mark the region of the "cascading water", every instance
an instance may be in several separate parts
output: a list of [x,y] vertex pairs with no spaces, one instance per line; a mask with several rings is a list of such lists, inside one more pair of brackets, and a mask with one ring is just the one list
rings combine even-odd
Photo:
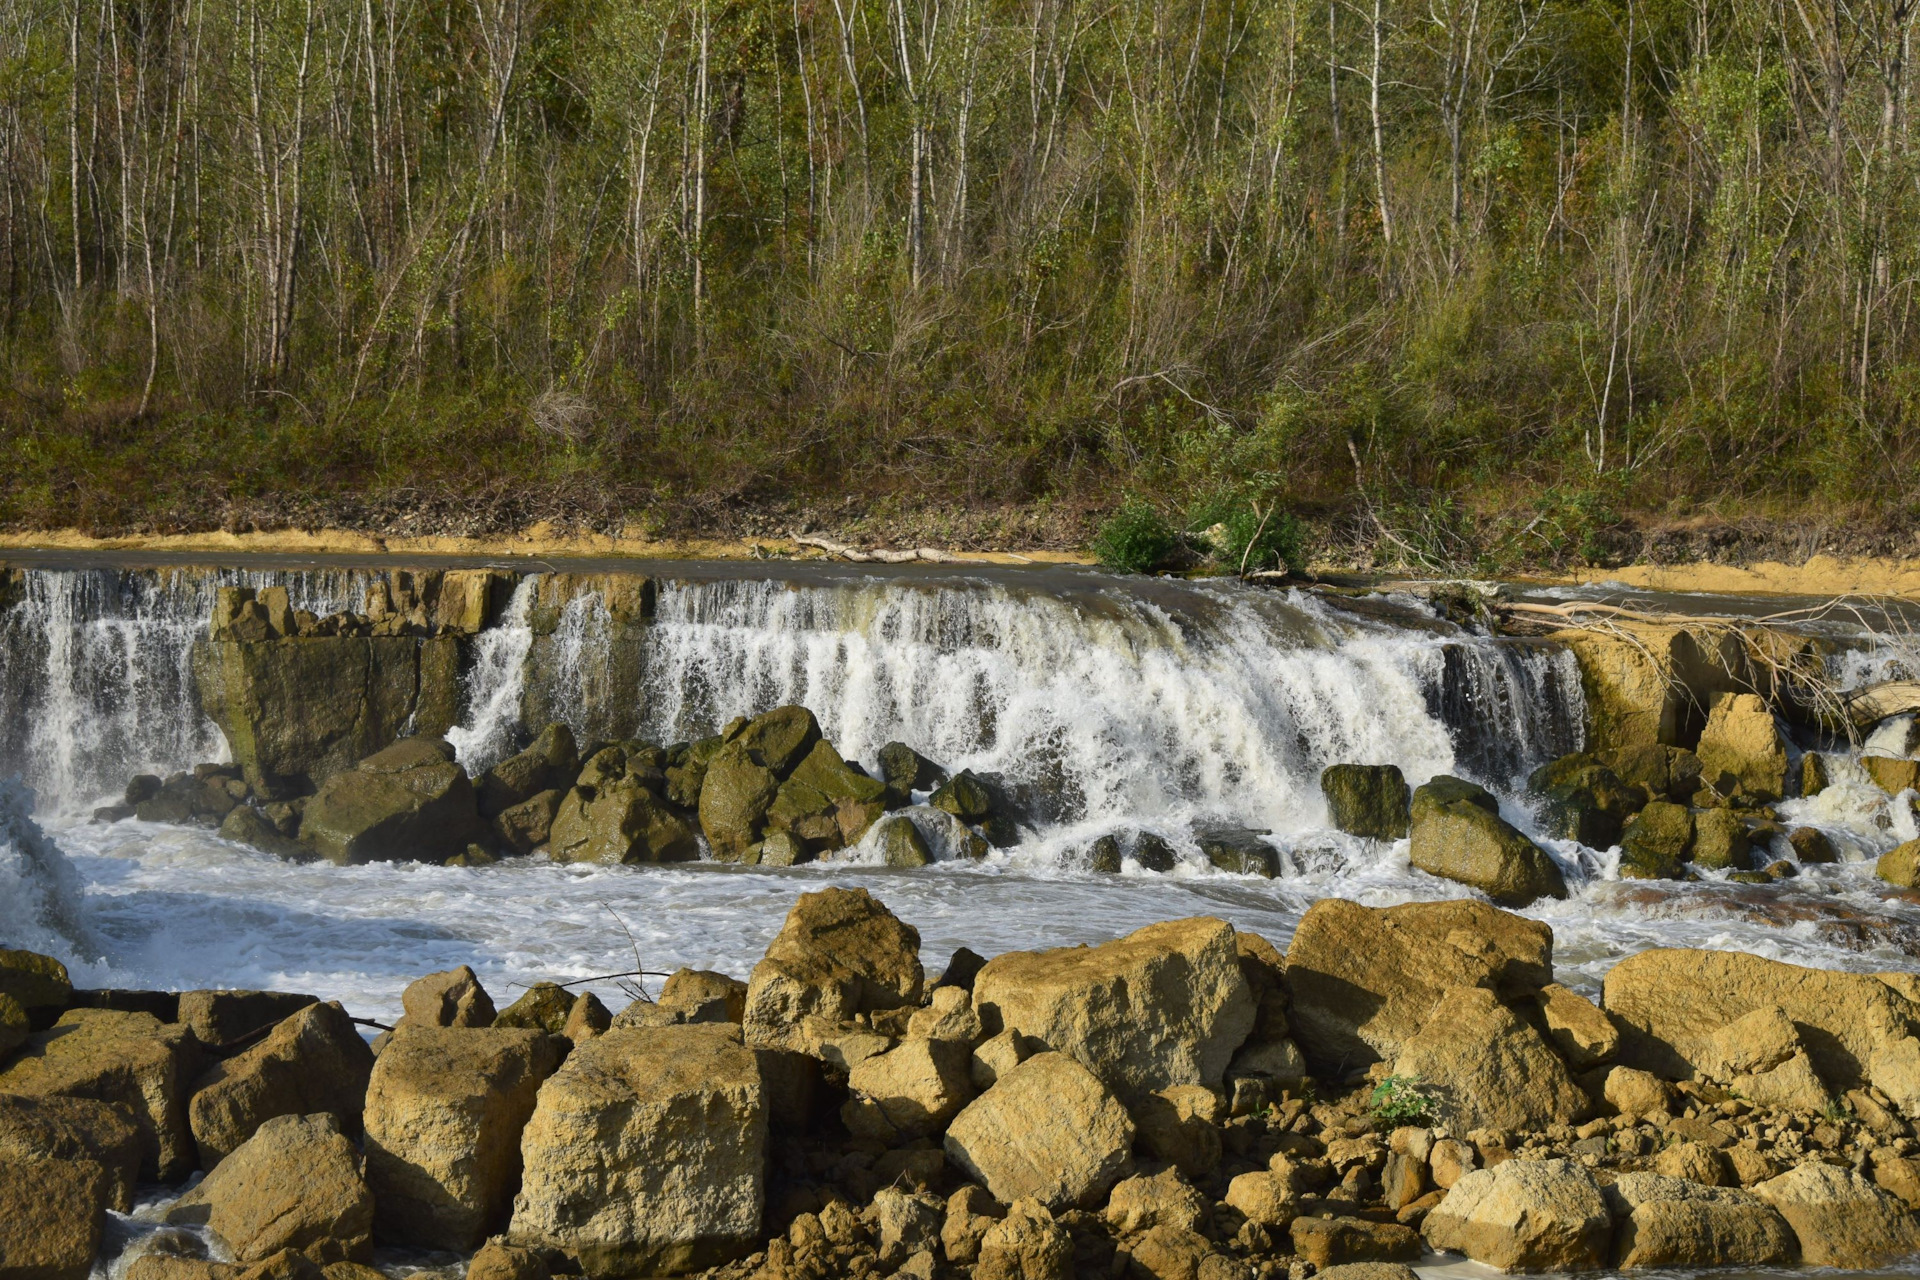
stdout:
[[32,571],[21,576],[19,597],[0,611],[0,776],[17,775],[38,792],[43,806],[80,807],[119,790],[136,771],[162,772],[225,756],[225,740],[200,710],[192,673],[192,643],[205,632],[220,585],[286,586],[294,606],[323,614],[358,605],[364,590],[362,575],[343,572],[127,571],[122,570]]
[[1578,745],[1582,712],[1577,672],[1567,654],[1363,620],[1297,591],[1281,595],[1233,586],[1160,587],[1156,599],[1089,581],[1050,595],[985,582],[906,585],[878,579],[805,587],[765,579],[663,585],[646,644],[645,697],[650,731],[663,740],[708,734],[725,720],[789,702],[809,706],[843,754],[873,762],[884,743],[897,738],[948,767],[995,773],[1015,784],[1041,821],[1074,824],[1137,823],[1166,833],[1220,821],[1288,835],[1325,826],[1319,772],[1342,761],[1398,764],[1413,782],[1461,767],[1496,784]]
[[476,776],[514,751],[520,727],[524,668],[533,639],[529,616],[539,579],[532,575],[519,581],[499,621],[475,638],[471,667],[465,681],[466,702],[463,721],[446,735],[461,764]]
[[[745,974],[800,891],[827,883],[864,884],[921,930],[931,965],[957,944],[985,951],[1099,940],[1170,915],[1218,914],[1282,943],[1311,901],[1333,894],[1381,904],[1467,892],[1409,869],[1405,848],[1328,831],[1317,775],[1336,761],[1397,763],[1415,783],[1441,771],[1474,777],[1501,791],[1507,817],[1537,834],[1515,783],[1536,764],[1581,745],[1582,690],[1572,658],[1557,648],[1464,635],[1409,601],[1331,600],[1307,593],[1051,570],[977,575],[693,567],[656,581],[650,622],[617,619],[590,579],[522,578],[494,625],[465,645],[464,722],[449,735],[470,768],[484,768],[552,717],[567,720],[581,737],[692,738],[782,702],[809,705],[842,751],[871,765],[885,742],[900,739],[946,766],[999,774],[1026,814],[1017,848],[906,873],[864,864],[862,853],[786,871],[705,864],[642,868],[554,865],[536,857],[479,869],[407,863],[354,867],[290,863],[220,840],[210,829],[85,820],[136,769],[165,773],[224,753],[193,691],[192,656],[220,584],[287,585],[294,604],[319,614],[358,607],[368,573],[34,571],[21,576],[0,616],[0,774],[21,773],[39,792],[40,842],[18,791],[0,803],[0,941],[56,951],[92,986],[253,986],[325,992],[372,1017],[392,1013],[407,979],[469,962],[499,995],[534,978],[575,979],[631,966],[628,929],[650,969],[686,964]],[[1868,861],[1810,868],[1781,888],[1751,891],[1716,880],[1658,886],[1613,880],[1605,852],[1542,840],[1571,873],[1572,898],[1528,908],[1554,925],[1563,978],[1588,990],[1618,955],[1649,945],[1728,946],[1858,968],[1910,967],[1920,950],[1920,913],[1876,897]],[[1843,767],[1827,794],[1781,805],[1782,821],[1820,825],[1849,858],[1871,857],[1912,827],[1895,804]],[[1277,880],[1215,872],[1199,854],[1199,837],[1225,826],[1263,831],[1283,855]],[[1094,837],[1155,831],[1184,856],[1172,873],[1084,871]],[[952,845],[922,810],[936,853]]]

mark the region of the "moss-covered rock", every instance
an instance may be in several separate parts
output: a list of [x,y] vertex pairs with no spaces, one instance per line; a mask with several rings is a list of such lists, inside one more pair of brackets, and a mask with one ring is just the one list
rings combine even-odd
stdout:
[[1320,782],[1333,826],[1349,834],[1373,839],[1396,840],[1407,835],[1410,824],[1410,792],[1401,770],[1395,765],[1336,764],[1322,771]]
[[931,865],[934,860],[916,825],[902,814],[886,818],[879,830],[878,840],[886,865],[894,867],[920,867]]
[[753,718],[731,741],[749,754],[759,763],[783,778],[799,764],[821,739],[820,729],[812,712],[802,706],[783,706]]
[[1710,808],[1694,816],[1694,839],[1692,849],[1692,859],[1696,866],[1712,869],[1749,870],[1751,860],[1749,834],[1745,822],[1730,810]]
[[1621,839],[1620,876],[1629,879],[1669,879],[1680,877],[1684,863],[1691,854],[1694,840],[1694,816],[1684,805],[1661,801],[1647,804],[1626,826]]
[[499,763],[482,775],[478,782],[479,808],[483,817],[491,818],[543,791],[569,789],[581,767],[574,735],[566,724],[556,722],[547,726],[527,749]]
[[779,791],[779,780],[773,770],[756,760],[750,751],[737,739],[725,744],[708,764],[699,799],[699,820],[715,858],[736,861],[760,836],[765,819]]
[[1251,875],[1271,879],[1278,875],[1280,869],[1278,853],[1257,832],[1241,829],[1221,829],[1199,833],[1199,842],[1202,853],[1213,867],[1230,874]]
[[596,788],[574,787],[558,805],[547,838],[550,856],[556,861],[625,864],[687,861],[698,857],[698,846],[690,825],[638,779],[624,776]]
[[324,858],[343,865],[392,860],[442,861],[484,836],[470,780],[454,761],[452,748],[438,738],[408,738],[365,759],[353,769],[330,777],[303,809],[300,840]]
[[1542,897],[1566,898],[1565,878],[1551,856],[1502,819],[1490,794],[1470,783],[1444,775],[1414,792],[1409,860],[1418,869],[1477,888],[1502,905],[1523,906]]
[[[1646,800],[1645,791],[1627,784],[1607,766],[1588,754],[1573,754],[1544,765],[1529,778],[1529,789],[1542,800],[1541,819],[1545,833],[1558,838],[1574,840],[1593,848],[1606,849],[1619,841],[1624,823]],[[1637,748],[1636,756],[1660,756],[1659,776],[1664,786],[1666,776],[1664,748]]]
[[542,981],[534,983],[512,1004],[497,1013],[492,1025],[497,1028],[523,1028],[543,1031],[551,1035],[561,1035],[576,999],[564,988],[556,984]]
[[969,770],[963,770],[937,789],[929,799],[929,805],[952,815],[969,824],[981,822],[992,814],[994,806],[992,794],[985,783]]

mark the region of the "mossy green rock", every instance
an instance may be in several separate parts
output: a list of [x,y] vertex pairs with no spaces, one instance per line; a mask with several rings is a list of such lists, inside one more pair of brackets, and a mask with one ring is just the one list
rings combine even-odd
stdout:
[[787,781],[806,785],[825,795],[831,801],[851,800],[864,802],[882,799],[887,793],[886,783],[865,774],[845,761],[830,743],[822,739],[815,744],[788,777]]
[[929,790],[938,786],[945,779],[944,771],[907,745],[897,741],[886,744],[878,754],[883,779],[887,785],[902,793]]
[[749,845],[755,843],[780,787],[775,772],[756,761],[738,738],[726,744],[709,763],[700,793],[698,818],[715,857],[722,860],[737,860]]
[[1402,771],[1395,765],[1336,764],[1322,771],[1320,783],[1333,825],[1342,832],[1372,839],[1397,840],[1407,835],[1410,823],[1410,793]]
[[1831,783],[1831,771],[1825,757],[1819,752],[1807,752],[1800,759],[1800,793],[1802,797],[1812,797],[1825,790]]
[[1271,879],[1279,874],[1279,858],[1275,850],[1255,833],[1248,831],[1202,832],[1199,838],[1200,850],[1214,868],[1231,874],[1250,875]]
[[393,860],[443,861],[485,836],[477,811],[475,794],[465,772],[452,761],[452,749],[439,739],[407,738],[363,761],[356,768],[330,777],[303,809],[300,840],[326,859],[344,865]]
[[[1607,849],[1619,841],[1624,822],[1645,802],[1645,792],[1624,782],[1615,772],[1590,755],[1572,754],[1539,768],[1529,779],[1529,789],[1543,799],[1541,815],[1544,832],[1557,838],[1574,840],[1591,848]],[[1660,778],[1665,779],[1665,751],[1658,747],[1634,748],[1635,755],[1660,757]]]
[[[1419,870],[1477,888],[1501,906],[1523,906],[1543,897],[1565,898],[1568,894],[1563,875],[1549,854],[1503,820],[1480,796],[1493,800],[1484,790],[1452,778],[1443,778],[1415,791],[1409,856],[1411,864]],[[1439,799],[1443,794],[1458,797],[1450,800]]]
[[976,823],[988,817],[992,809],[992,796],[984,783],[969,771],[964,770],[935,791],[929,799],[929,804],[968,823]]
[[0,1065],[27,1040],[31,1030],[31,1025],[25,1007],[11,995],[0,993]]
[[1684,805],[1661,801],[1647,804],[1626,826],[1621,838],[1620,877],[1628,879],[1671,879],[1680,877],[1683,864],[1691,853],[1694,837],[1694,817]]
[[688,823],[638,780],[623,778],[594,790],[577,786],[565,796],[553,818],[547,839],[550,855],[555,862],[629,864],[689,861],[698,857],[698,844]]
[[1746,870],[1750,868],[1750,839],[1746,824],[1730,810],[1710,809],[1695,815],[1692,859],[1696,866],[1712,869]]
[[812,712],[801,706],[786,706],[772,710],[748,722],[738,735],[730,737],[728,745],[737,745],[761,764],[782,778],[800,762],[820,739],[820,729]]
[[934,859],[916,825],[906,816],[893,816],[885,820],[878,837],[886,866],[909,868],[931,865]]
[[576,998],[564,988],[549,982],[536,982],[510,1006],[498,1012],[492,1025],[496,1028],[521,1028],[544,1031],[551,1035],[561,1035]]
[[1434,777],[1414,791],[1411,803],[1411,822],[1417,825],[1424,810],[1444,807],[1464,801],[1497,816],[1499,809],[1498,800],[1483,787],[1464,779],[1445,774]]
[[478,785],[479,807],[482,817],[491,818],[543,791],[570,788],[581,766],[574,737],[567,725],[556,723],[547,726],[527,749],[499,763],[482,775]]

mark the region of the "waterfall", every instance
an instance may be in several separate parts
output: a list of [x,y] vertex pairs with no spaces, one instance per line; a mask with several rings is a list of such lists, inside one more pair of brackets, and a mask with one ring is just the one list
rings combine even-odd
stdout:
[[31,571],[21,575],[18,597],[0,612],[0,775],[18,775],[54,808],[84,807],[118,791],[134,772],[166,772],[226,756],[225,741],[200,708],[191,668],[193,644],[204,632],[220,585],[286,586],[295,606],[323,614],[357,604],[362,590],[358,575],[343,572],[133,571],[128,570]]
[[1088,818],[1163,826],[1222,821],[1280,833],[1325,826],[1319,771],[1337,762],[1396,763],[1415,781],[1458,769],[1503,786],[1553,755],[1579,748],[1582,712],[1577,672],[1568,654],[1359,619],[1302,592],[1276,593],[1202,584],[1142,589],[1091,578],[1048,594],[990,582],[911,583],[874,579],[819,585],[741,579],[662,585],[647,643],[644,698],[651,736],[664,740],[708,733],[729,718],[792,702],[811,707],[843,754],[872,762],[884,743],[897,738],[946,766],[1000,774],[1049,820],[1073,822]]
[[0,902],[6,905],[0,916],[0,947],[21,948],[70,959],[90,958],[99,951],[82,919],[81,903],[83,891],[79,875],[60,849],[46,836],[32,818],[34,795],[16,779],[0,779]]
[[527,657],[534,638],[529,617],[539,582],[537,574],[520,579],[499,622],[474,639],[471,668],[465,680],[466,703],[463,721],[445,735],[462,765],[475,776],[512,753],[518,746]]

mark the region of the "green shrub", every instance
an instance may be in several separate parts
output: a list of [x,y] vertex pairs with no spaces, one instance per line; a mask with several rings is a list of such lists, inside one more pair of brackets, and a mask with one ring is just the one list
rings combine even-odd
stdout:
[[1218,526],[1223,537],[1206,547],[1209,554],[1224,567],[1236,572],[1280,568],[1299,574],[1305,568],[1305,527],[1292,513],[1279,510],[1277,499],[1263,504],[1243,499],[1216,499],[1193,508],[1188,523],[1189,536],[1199,535]]
[[1092,543],[1092,550],[1102,565],[1123,572],[1146,572],[1172,552],[1179,543],[1179,537],[1157,510],[1143,500],[1131,497],[1101,525]]
[[1430,1124],[1433,1118],[1432,1101],[1415,1077],[1388,1075],[1377,1084],[1370,1095],[1368,1104],[1370,1112],[1378,1122],[1395,1126]]

